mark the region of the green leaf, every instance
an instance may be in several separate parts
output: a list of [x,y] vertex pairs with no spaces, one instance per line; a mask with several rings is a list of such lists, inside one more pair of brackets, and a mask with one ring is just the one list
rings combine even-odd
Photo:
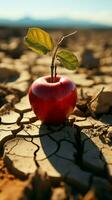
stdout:
[[52,50],[54,46],[52,39],[48,33],[43,30],[39,28],[29,28],[28,32],[25,38],[24,39],[26,46],[31,49],[37,53],[41,55],[42,54],[46,54],[47,52]]
[[77,57],[71,52],[67,50],[62,50],[57,53],[57,57],[60,62],[62,66],[70,70],[73,70],[77,68],[78,66],[79,68],[79,63]]

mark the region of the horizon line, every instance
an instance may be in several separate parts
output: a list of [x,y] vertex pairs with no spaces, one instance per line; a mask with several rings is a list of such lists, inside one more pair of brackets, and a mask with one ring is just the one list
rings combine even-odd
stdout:
[[15,18],[1,17],[0,15],[0,20],[6,20],[14,22],[24,19],[39,20],[43,21],[52,20],[67,19],[71,20],[75,22],[76,20],[76,22],[79,21],[89,22],[94,24],[95,22],[95,24],[109,27],[112,27],[112,23],[107,22],[103,22],[100,20],[94,20],[90,19],[86,18],[88,19],[83,19],[82,17],[76,18],[69,16],[61,16],[55,17],[57,16],[50,17],[50,16],[46,18],[47,17],[36,17],[28,15],[24,16],[23,16]]

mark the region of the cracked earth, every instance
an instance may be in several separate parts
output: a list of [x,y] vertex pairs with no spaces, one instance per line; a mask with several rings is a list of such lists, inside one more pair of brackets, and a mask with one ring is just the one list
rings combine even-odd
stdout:
[[[43,124],[37,119],[30,106],[27,94],[28,89],[32,81],[38,77],[49,73],[50,56],[39,57],[32,52],[25,49],[21,43],[23,35],[23,29],[15,38],[12,31],[11,39],[7,42],[5,37],[1,38],[0,55],[0,68],[1,72],[0,77],[0,154],[0,200],[17,200],[21,199],[25,200],[38,199],[62,200],[67,199],[82,199],[86,200],[97,199],[112,199],[112,104],[111,100],[112,96],[112,41],[110,36],[111,31],[94,32],[88,31],[79,33],[78,39],[75,40],[73,49],[73,40],[69,39],[64,45],[74,50],[80,59],[81,67],[78,72],[75,73],[62,68],[59,65],[58,73],[66,75],[76,83],[79,97],[76,108],[65,123],[56,126]],[[60,32],[50,32],[56,37]],[[86,38],[89,32],[90,38]],[[8,29],[5,33],[7,37]],[[5,30],[0,29],[2,33]],[[96,45],[99,41],[99,46]]]

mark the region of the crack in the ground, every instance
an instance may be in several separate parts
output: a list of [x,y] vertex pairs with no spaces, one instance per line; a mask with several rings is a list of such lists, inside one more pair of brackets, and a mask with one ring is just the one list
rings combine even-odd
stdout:
[[37,121],[37,117],[34,117],[30,118],[30,123],[33,123]]
[[37,148],[34,152],[34,156],[33,159],[34,157],[34,162],[37,168],[39,168],[39,165],[36,159],[36,156],[38,155],[36,155],[40,148],[39,145],[34,142],[32,137],[28,132],[26,133],[30,136],[28,137],[31,137],[31,141],[28,142],[30,142],[36,146]]
[[89,187],[88,185],[88,191],[90,189],[93,183],[93,180],[94,176],[95,175],[91,174],[89,180],[89,185],[88,183]]
[[18,139],[15,144],[11,147],[7,153],[7,154],[11,154],[10,153],[18,144],[20,140]]
[[14,129],[10,130],[7,130],[3,128],[0,128],[0,131],[4,131],[9,132],[11,131],[13,135],[15,135],[19,132],[24,128],[23,124],[22,123],[19,127],[18,125],[18,128],[13,130]]
[[17,124],[21,126],[17,129],[15,130],[13,130],[11,131],[14,136],[16,136],[20,131],[24,129],[24,125],[22,124]]
[[75,160],[77,165],[80,166],[81,169],[83,169],[83,157],[82,159],[83,155],[83,147],[85,146],[82,145],[81,138],[81,130],[77,125],[77,131],[75,135],[76,145],[77,154],[75,156]]
[[[61,147],[61,143],[63,142],[67,142],[73,145],[73,148],[74,146],[76,150],[76,146],[75,143],[72,142],[66,139],[61,139],[58,141],[54,139],[51,135],[48,135],[50,138],[51,139],[55,142],[56,142],[57,146],[57,149],[54,151],[56,152],[54,152],[45,158],[48,158],[52,156],[53,155],[57,155],[57,156],[62,158],[66,160],[69,160],[73,162],[74,161],[65,157],[63,157],[57,154]],[[75,157],[75,153],[74,151],[74,155]]]
[[55,126],[47,125],[48,129],[50,132],[53,131],[53,133],[56,132],[61,131],[64,127],[66,124],[64,123],[62,124],[61,124],[57,126]]
[[[106,162],[104,162],[104,171],[103,169],[102,173],[97,173],[91,169],[86,169],[83,163],[84,146],[85,141],[90,140],[92,139],[90,138],[84,139],[82,143],[81,138],[81,130],[78,126],[77,128],[77,134],[75,136],[77,137],[75,137],[77,145],[76,148],[77,149],[77,153],[75,157],[76,159],[76,163],[83,171],[92,173],[92,176],[97,175],[98,177],[102,177],[103,178],[108,179],[109,176]],[[102,154],[101,150],[99,150],[99,160],[100,158],[103,162]],[[91,183],[91,179],[90,177],[90,181]]]
[[22,111],[16,108],[14,108],[14,111],[20,114],[24,114],[24,113],[32,111],[32,109],[30,108],[23,110]]
[[73,163],[75,162],[73,160],[62,156],[56,153],[55,156],[56,156],[65,160],[67,160]]
[[[23,118],[23,114],[21,112],[17,125],[20,127],[16,128],[18,129],[12,130],[11,129],[12,135],[7,136],[1,140],[0,145],[0,150],[1,156],[3,155],[4,151],[4,146],[6,142],[16,138],[24,138],[25,141],[30,142],[34,145],[36,146],[36,150],[33,152],[33,156],[34,162],[37,168],[39,168],[40,167],[38,161],[42,161],[46,159],[48,159],[54,155],[62,159],[67,160],[75,164],[81,169],[86,172],[91,172],[90,178],[89,181],[89,186],[91,187],[93,181],[93,177],[97,175],[99,177],[106,178],[104,179],[109,179],[109,176],[107,168],[107,164],[105,162],[104,173],[100,175],[94,172],[93,170],[85,169],[83,162],[84,144],[86,140],[91,140],[91,137],[86,136],[88,137],[86,139],[82,140],[81,135],[82,128],[81,130],[80,127],[76,126],[74,128],[74,139],[72,142],[69,138],[70,138],[70,135],[68,131],[68,137],[67,139],[66,137],[59,140],[55,139],[53,136],[53,134],[57,133],[59,131],[63,131],[64,124],[58,127],[53,127],[47,126],[48,130],[46,133],[41,133],[37,135],[36,133],[33,135],[32,135],[25,129],[24,124],[25,123],[21,123],[21,119]],[[57,147],[55,151],[47,156],[46,158],[40,159],[39,160],[37,159],[38,155],[38,150],[39,152],[40,146],[32,140],[35,138],[41,138],[45,136],[48,136],[52,141],[56,143]],[[63,142],[67,142],[74,146],[75,151],[73,155],[74,156],[74,160],[70,159],[60,155],[58,155],[58,151],[60,150],[61,144]],[[10,150],[10,151],[6,153],[12,155],[14,154],[11,154],[12,149],[18,144],[16,143]],[[18,157],[28,158],[30,157],[31,159],[31,156],[22,156],[17,154]],[[23,130],[26,134],[27,132],[27,135],[19,134],[18,133]],[[39,129],[40,129],[40,125],[38,126],[34,124],[31,124],[34,126]],[[100,157],[99,157],[102,161],[102,154],[100,150]],[[93,135],[92,137],[94,137]],[[29,139],[31,140],[28,140]]]
[[15,136],[13,135],[9,135],[5,137],[0,141],[0,157],[2,157],[4,153],[4,147],[5,143],[15,138]]
[[40,148],[38,144],[37,146],[37,144],[32,141],[34,140],[31,141],[33,145],[34,144],[37,148],[34,152],[34,161],[37,168],[39,168],[39,165],[36,158],[37,154],[37,152],[38,152]]
[[51,140],[57,144],[57,147],[55,151],[47,156],[46,158],[40,159],[37,161],[42,161],[47,159],[51,157],[57,153],[55,152],[58,152],[60,148],[60,144],[50,135],[47,136],[51,139]]
[[[11,125],[12,123],[12,125],[16,123],[14,122],[15,123],[2,122],[1,120],[0,124],[3,125]],[[17,124],[18,125],[21,119],[21,115],[20,115],[17,120],[16,122]]]
[[[28,156],[20,155],[16,153],[17,158],[18,157],[25,158],[32,158],[32,156]],[[6,153],[13,156],[16,154],[8,152]]]
[[[61,143],[63,142],[67,142],[73,145],[74,149],[76,150],[75,136],[74,138],[74,142],[72,142],[68,139],[64,138],[59,140],[60,141],[56,140],[53,136],[52,138],[53,134],[48,134],[48,136],[52,141],[56,143],[57,147],[55,151],[51,154],[45,158],[43,159],[41,159],[41,161],[49,158],[53,156],[54,155],[61,158],[65,160],[67,160],[73,163],[74,163],[74,160],[72,160],[68,158],[61,156],[57,154],[61,147]],[[60,126],[59,131],[62,131],[63,129],[63,127],[61,127]],[[73,155],[76,157],[77,153],[76,155],[75,151]],[[57,134],[57,129],[56,132]]]
[[107,164],[103,157],[103,155],[102,151],[103,147],[102,147],[99,152],[99,157],[104,163],[104,169],[102,173],[102,176],[107,179],[109,178],[109,174]]

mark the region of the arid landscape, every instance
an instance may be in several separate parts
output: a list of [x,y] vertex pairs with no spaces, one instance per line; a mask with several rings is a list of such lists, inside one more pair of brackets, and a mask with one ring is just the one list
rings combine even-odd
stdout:
[[[32,82],[37,78],[41,76],[50,74],[51,55],[38,56],[37,54],[27,49],[24,44],[24,38],[28,28],[5,28],[1,27],[0,30],[0,200],[112,200],[112,30],[95,29],[79,29],[76,35],[66,39],[61,46],[73,51],[77,56],[81,65],[76,71],[70,71],[58,65],[57,73],[67,76],[76,83],[78,94],[78,99],[77,104],[73,112],[65,123],[57,125],[52,125],[42,124],[36,117],[31,108],[27,93]],[[66,29],[59,30],[55,29],[48,30],[56,42],[61,36],[74,31]]]

